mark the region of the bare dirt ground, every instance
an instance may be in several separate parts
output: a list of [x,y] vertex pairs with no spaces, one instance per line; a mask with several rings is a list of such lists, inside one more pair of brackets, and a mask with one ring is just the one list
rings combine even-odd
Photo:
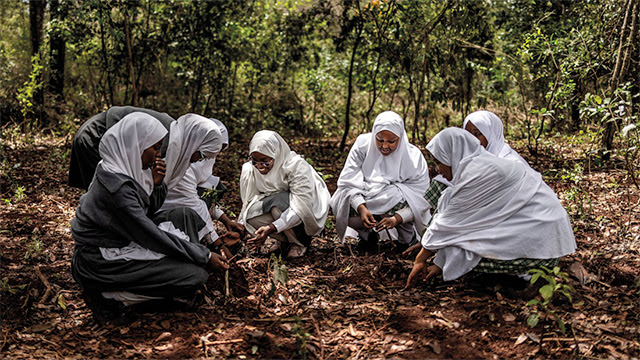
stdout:
[[[640,214],[638,192],[618,163],[605,168],[590,167],[578,145],[548,142],[535,160],[522,153],[557,192],[573,221],[579,251],[561,261],[562,270],[570,274],[568,283],[574,290],[571,300],[556,295],[546,311],[538,306],[542,318],[533,329],[526,322],[535,307],[501,283],[478,284],[472,281],[436,282],[407,291],[402,290],[411,267],[412,259],[399,256],[390,242],[383,242],[379,254],[359,254],[353,240],[341,245],[331,228],[316,237],[306,258],[285,263],[289,280],[283,284],[274,279],[273,260],[256,255],[240,258],[230,269],[230,296],[225,298],[223,274],[212,274],[206,285],[204,303],[193,311],[130,310],[115,319],[99,325],[81,296],[81,288],[71,279],[70,264],[73,245],[69,227],[81,192],[66,185],[70,136],[60,138],[35,136],[3,139],[0,178],[1,309],[2,321],[0,348],[3,358],[246,358],[551,358],[640,358],[639,327]],[[293,149],[311,158],[322,173],[334,176],[327,180],[332,193],[346,154],[337,152],[336,142],[301,139],[290,142]],[[248,144],[234,144],[218,158],[216,171],[230,188],[222,203],[230,213],[240,210],[236,183]],[[563,334],[554,314],[564,321],[567,329]]]

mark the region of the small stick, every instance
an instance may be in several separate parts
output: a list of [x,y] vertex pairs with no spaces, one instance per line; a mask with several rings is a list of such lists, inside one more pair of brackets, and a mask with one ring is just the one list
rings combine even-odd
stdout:
[[[229,270],[228,267],[225,271],[225,301],[229,296]],[[226,261],[227,257],[224,251],[221,251],[221,255]]]
[[46,288],[45,293],[39,302],[39,304],[40,304],[44,303],[49,296],[51,292],[51,286],[47,279],[44,276],[40,270],[39,266],[38,265],[35,269],[36,276],[37,275],[38,276],[45,286]]

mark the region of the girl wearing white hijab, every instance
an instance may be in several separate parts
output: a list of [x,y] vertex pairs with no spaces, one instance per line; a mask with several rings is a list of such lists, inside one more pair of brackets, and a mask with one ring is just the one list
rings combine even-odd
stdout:
[[[205,245],[209,245],[213,248],[224,248],[224,241],[218,235],[214,229],[212,218],[223,222],[229,231],[223,237],[230,243],[234,240],[240,238],[240,234],[244,231],[244,227],[228,218],[217,206],[211,207],[213,199],[205,195],[201,198],[200,193],[206,193],[220,185],[220,178],[212,175],[212,170],[215,163],[215,158],[205,158],[191,163],[182,179],[172,188],[168,192],[166,198],[159,211],[164,211],[184,207],[189,207],[196,211],[201,218],[205,222],[205,226],[199,231],[199,237]],[[211,118],[210,120],[218,127],[220,134],[221,150],[227,149],[229,142],[227,127],[219,120]]]
[[[505,142],[503,131],[503,125],[501,119],[492,112],[485,110],[479,110],[468,115],[463,122],[463,128],[469,132],[478,139],[483,147],[490,153],[498,157],[520,162],[530,170],[534,171],[522,157]],[[437,210],[438,201],[442,193],[447,187],[452,186],[451,182],[439,174],[432,179],[428,191],[423,195],[429,203],[434,213]],[[418,250],[420,245],[416,245],[402,254],[408,254]]]
[[99,150],[102,161],[98,164],[94,178],[86,194],[81,197],[71,229],[75,244],[72,266],[73,277],[85,290],[90,299],[98,301],[105,298],[115,299],[127,305],[147,300],[168,297],[181,297],[193,292],[206,281],[208,275],[204,268],[208,264],[216,268],[227,268],[225,261],[198,243],[197,236],[193,236],[203,224],[187,220],[197,218],[197,214],[188,208],[183,212],[185,221],[172,224],[170,231],[162,231],[147,214],[153,214],[150,193],[163,190],[163,169],[157,169],[154,164],[159,160],[161,146],[167,131],[157,119],[145,113],[133,112],[106,131],[99,144]]
[[182,116],[171,124],[169,139],[165,162],[167,163],[165,181],[169,190],[175,187],[182,179],[191,163],[205,159],[210,159],[214,160],[218,153],[222,150],[223,142],[223,138],[219,127],[212,121],[202,116],[195,114],[187,114]]
[[[438,172],[454,185],[445,190],[438,204],[438,210],[422,239],[422,248],[415,260],[413,269],[407,281],[407,287],[413,286],[421,275],[428,279],[441,272],[445,281],[455,279],[474,269],[484,272],[498,272],[520,274],[542,265],[554,267],[558,258],[576,251],[576,245],[568,215],[551,188],[546,185],[539,173],[530,170],[520,162],[496,157],[485,150],[477,139],[468,132],[458,128],[448,128],[436,135],[427,145],[427,149],[436,160]],[[427,268],[426,261],[434,251],[438,251],[433,265]]]
[[408,141],[402,118],[395,112],[387,111],[378,115],[374,122],[372,132],[358,136],[350,151],[344,167],[337,182],[337,189],[331,200],[331,206],[336,218],[336,227],[338,234],[343,241],[348,226],[358,231],[360,239],[360,245],[368,249],[377,245],[378,231],[396,228],[399,242],[408,245],[416,241],[430,218],[429,206],[423,196],[429,184],[429,177],[427,164],[420,150]]
[[291,149],[278,133],[264,129],[254,135],[249,146],[249,161],[243,164],[240,182],[240,191],[243,204],[239,219],[255,237],[246,242],[252,246],[261,246],[270,235],[277,242],[264,245],[263,252],[273,252],[279,249],[284,241],[291,245],[286,257],[296,258],[304,255],[312,237],[318,234],[324,227],[328,215],[330,194],[323,180],[311,165]]

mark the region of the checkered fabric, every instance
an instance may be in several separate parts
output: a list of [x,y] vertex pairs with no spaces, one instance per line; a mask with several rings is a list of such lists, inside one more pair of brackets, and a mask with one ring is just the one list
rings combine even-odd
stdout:
[[[400,202],[398,203],[391,209],[386,213],[390,216],[391,216],[395,215],[396,211],[397,211],[408,206],[408,205],[406,201],[404,202]],[[356,216],[360,216],[358,212],[352,208],[350,208],[350,211],[349,216],[352,217]]]
[[432,180],[428,189],[423,196],[428,202],[431,206],[433,210],[437,208],[438,201],[442,193],[448,186],[438,181]]
[[549,259],[531,259],[525,258],[510,260],[499,260],[483,258],[477,266],[471,272],[484,273],[497,273],[517,275],[526,273],[531,269],[535,269],[544,266],[551,269],[559,264],[559,258]]

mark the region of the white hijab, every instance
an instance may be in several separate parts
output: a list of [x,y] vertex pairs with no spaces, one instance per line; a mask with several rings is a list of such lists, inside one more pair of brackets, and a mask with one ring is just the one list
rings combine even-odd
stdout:
[[144,151],[166,137],[167,131],[160,121],[150,115],[140,112],[133,112],[124,117],[117,123],[106,131],[99,144],[99,152],[102,159],[100,163],[105,171],[126,175],[134,179],[150,196],[154,185],[151,169],[143,170],[141,156]]
[[166,173],[165,180],[169,190],[176,186],[185,174],[190,165],[190,159],[193,153],[200,150],[207,158],[215,160],[215,158],[222,148],[223,137],[219,128],[214,122],[202,116],[194,114],[187,114],[182,116],[172,123],[169,138],[169,142],[166,155]]
[[328,213],[330,195],[325,183],[313,167],[291,149],[278,133],[267,130],[263,130],[256,133],[250,142],[249,149],[250,154],[258,152],[274,159],[272,169],[265,175],[261,174],[250,161],[243,164],[240,182],[240,191],[243,205],[239,219],[250,231],[254,231],[248,223],[247,214],[250,207],[267,196],[284,191],[290,191],[290,208],[302,219],[307,235],[315,235],[323,229]]
[[[199,232],[200,239],[205,235],[214,231],[214,227],[209,210],[205,202],[198,196],[197,187],[212,188],[216,186],[220,179],[212,175],[212,169],[216,159],[207,158],[203,160],[191,163],[185,174],[175,186],[168,191],[166,198],[162,206],[158,211],[162,211],[180,207],[188,207],[196,211],[205,223],[205,226]],[[229,142],[226,128],[223,123],[216,119],[209,119],[217,125],[220,131],[222,144],[223,149],[227,147]],[[212,234],[213,241],[217,238],[217,234]]]
[[443,269],[444,280],[455,279],[474,268],[482,258],[509,260],[521,258],[546,259],[556,258],[575,252],[576,244],[568,216],[555,194],[544,182],[538,172],[529,171],[523,163],[497,157],[487,152],[480,144],[479,140],[465,130],[458,128],[448,128],[436,135],[427,146],[427,150],[442,163],[452,167],[454,185],[443,192],[438,204],[438,212],[422,238],[422,246],[430,250],[439,250],[434,262]]
[[528,165],[528,163],[514,150],[505,142],[503,131],[503,124],[500,118],[491,111],[483,110],[479,110],[468,115],[464,120],[462,128],[466,128],[466,126],[470,121],[486,138],[488,143],[486,150],[490,153],[496,156],[522,162],[524,164]]
[[[423,229],[430,219],[429,206],[423,195],[429,186],[428,166],[420,150],[409,142],[404,127],[404,123],[400,115],[392,111],[387,111],[378,115],[374,122],[373,128],[371,133],[360,135],[350,151],[348,158],[337,182],[338,187],[331,200],[331,206],[336,216],[336,227],[340,238],[344,240],[352,198],[357,195],[362,195],[366,200],[384,197],[388,197],[385,201],[385,209],[373,209],[367,204],[370,211],[388,211],[399,202],[406,201],[414,216],[414,224],[419,234]],[[382,155],[376,146],[375,136],[384,129],[399,137],[399,142],[395,151],[386,156]]]

